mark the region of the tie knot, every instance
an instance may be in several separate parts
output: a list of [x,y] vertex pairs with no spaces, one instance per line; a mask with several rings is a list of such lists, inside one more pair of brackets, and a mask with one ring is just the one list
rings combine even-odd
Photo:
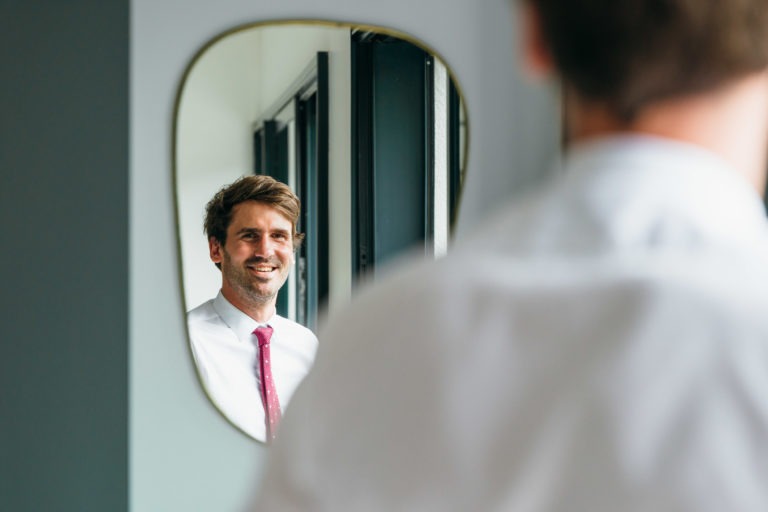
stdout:
[[273,328],[269,326],[263,326],[255,329],[253,332],[256,336],[258,340],[259,347],[263,347],[265,345],[269,344],[273,332]]

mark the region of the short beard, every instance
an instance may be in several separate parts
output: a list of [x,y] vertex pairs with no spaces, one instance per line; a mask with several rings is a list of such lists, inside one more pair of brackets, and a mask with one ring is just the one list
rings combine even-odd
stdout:
[[253,305],[262,305],[267,304],[276,297],[277,293],[272,294],[267,296],[259,293],[252,286],[248,286],[236,281],[232,283],[240,292],[245,302],[248,302]]
[[[262,306],[267,304],[275,298],[279,289],[269,295],[262,294],[254,287],[254,283],[252,278],[240,268],[232,265],[231,258],[225,249],[223,252],[223,262],[222,271],[227,268],[227,278],[232,286],[237,289],[242,300],[254,306]],[[251,258],[244,263],[257,263],[263,261],[268,261],[264,258]]]

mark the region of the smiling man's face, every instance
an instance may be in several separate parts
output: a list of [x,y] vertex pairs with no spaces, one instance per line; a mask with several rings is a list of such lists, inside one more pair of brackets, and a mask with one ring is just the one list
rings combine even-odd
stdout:
[[292,225],[291,221],[270,205],[255,201],[246,201],[235,206],[232,211],[232,216],[224,246],[213,238],[209,242],[211,260],[215,263],[220,263],[223,278],[222,291],[225,297],[238,307],[240,302],[249,305],[274,303],[278,292],[287,279],[293,260],[293,252]]

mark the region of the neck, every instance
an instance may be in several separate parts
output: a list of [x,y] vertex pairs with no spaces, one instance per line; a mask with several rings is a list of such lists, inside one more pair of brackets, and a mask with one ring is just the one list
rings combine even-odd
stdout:
[[224,282],[221,289],[222,295],[235,307],[259,323],[263,323],[269,320],[276,313],[276,296],[264,302],[250,300],[247,296],[237,293],[228,283]]
[[567,105],[569,142],[575,143],[598,137],[621,133],[637,133],[657,136],[694,144],[709,150],[723,158],[762,195],[765,186],[766,146],[768,139],[768,71],[736,80],[714,91],[661,101],[646,107],[632,121],[625,123],[620,121],[601,105],[572,98]]

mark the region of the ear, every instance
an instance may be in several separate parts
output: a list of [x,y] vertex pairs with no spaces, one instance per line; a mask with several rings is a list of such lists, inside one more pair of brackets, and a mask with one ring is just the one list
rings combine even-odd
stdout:
[[209,237],[209,251],[210,259],[215,263],[221,263],[223,259],[223,249],[220,243],[217,239],[213,237]]
[[529,1],[523,1],[519,10],[521,38],[522,58],[524,67],[528,75],[534,78],[543,78],[551,75],[554,70],[553,60],[547,44],[545,40],[541,23],[541,18],[539,13],[535,6]]

